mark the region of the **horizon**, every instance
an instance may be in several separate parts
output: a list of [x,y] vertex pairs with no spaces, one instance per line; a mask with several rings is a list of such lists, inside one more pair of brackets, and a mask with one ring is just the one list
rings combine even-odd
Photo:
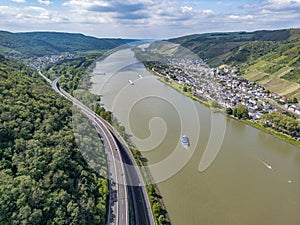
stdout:
[[22,32],[16,31],[0,30],[0,32],[6,32],[14,34],[27,33],[55,33],[66,34],[83,35],[89,37],[91,37],[101,39],[114,39],[135,40],[137,41],[142,40],[140,41],[155,40],[153,41],[162,40],[175,39],[177,38],[195,35],[210,34],[234,33],[243,32],[250,33],[260,31],[267,31],[286,30],[293,30],[300,29],[300,27],[290,27],[292,28],[272,29],[264,29],[249,31],[242,30],[230,31],[215,31],[211,32],[197,33],[185,34],[181,36],[177,36],[165,38],[136,38],[130,37],[126,38],[118,37],[99,37],[87,34],[75,32],[53,31],[45,30],[37,31],[39,30],[27,31],[20,31]]
[[24,32],[54,32],[77,33],[100,38],[147,39],[165,39],[195,34],[229,32],[251,32],[259,30],[269,30],[292,29],[299,26],[300,16],[298,12],[300,9],[300,0],[289,1],[279,0],[249,0],[207,1],[186,0],[181,2],[176,0],[139,0],[135,1],[105,0],[65,0],[61,1],[53,0],[2,0],[0,4],[0,30],[3,30],[15,33]]

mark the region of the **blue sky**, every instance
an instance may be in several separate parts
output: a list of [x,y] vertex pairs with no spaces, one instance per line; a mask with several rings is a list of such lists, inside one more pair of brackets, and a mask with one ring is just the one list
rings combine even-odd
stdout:
[[82,33],[93,36],[102,37],[143,38],[164,38],[180,36],[196,33],[216,32],[227,31],[251,31],[265,29],[300,28],[300,0],[226,0],[222,1],[206,0],[185,0],[181,1],[175,0],[65,0],[61,1],[53,0],[0,0],[0,30],[6,30],[14,32],[33,31],[53,31]]

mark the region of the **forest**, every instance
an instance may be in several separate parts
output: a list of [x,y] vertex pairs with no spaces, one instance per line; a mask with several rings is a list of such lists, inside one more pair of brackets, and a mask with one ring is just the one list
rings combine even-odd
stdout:
[[239,64],[241,62],[245,62],[249,59],[259,58],[265,54],[271,52],[281,44],[289,41],[292,42],[299,40],[300,29],[285,29],[283,30],[266,30],[251,32],[232,32],[218,33],[196,34],[167,40],[169,41],[178,44],[190,50],[199,56],[200,58],[205,59],[210,66],[215,67],[227,63]]
[[88,70],[98,56],[83,56],[78,58],[65,60],[59,62],[48,66],[43,68],[43,72],[50,80],[54,80],[55,78],[60,77],[59,84],[62,89],[68,92],[73,95],[73,92],[78,89],[88,90],[90,84],[90,80],[88,74]]
[[264,114],[261,119],[261,123],[268,127],[272,127],[274,129],[278,131],[288,132],[290,134],[299,132],[300,128],[299,123],[297,119],[289,116],[284,115],[278,112],[274,112],[269,114]]
[[100,175],[106,172],[105,163],[102,159],[102,167],[92,168],[83,155],[77,143],[73,129],[71,104],[48,86],[37,73],[21,63],[11,61],[0,55],[0,177],[0,224],[105,224],[106,210],[106,201],[108,193],[107,179]]
[[81,34],[68,33],[52,32],[35,32],[15,33],[4,31],[0,31],[0,53],[14,58],[23,59],[33,57],[38,57],[42,56],[49,55],[59,54],[67,52],[72,53],[85,52],[97,50],[106,50],[115,48],[121,45],[129,43],[136,40],[129,39],[99,38],[88,36]]

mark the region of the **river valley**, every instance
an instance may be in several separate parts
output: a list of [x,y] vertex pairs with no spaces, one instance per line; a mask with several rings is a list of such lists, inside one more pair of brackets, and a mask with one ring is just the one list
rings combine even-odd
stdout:
[[[272,225],[300,225],[300,149],[286,142],[240,122],[227,117],[220,113],[214,113],[208,108],[192,100],[159,81],[157,77],[147,71],[142,63],[138,62],[133,53],[130,49],[122,49],[112,54],[102,61],[97,63],[92,75],[92,84],[91,92],[102,95],[102,103],[106,109],[111,110],[125,128],[127,133],[132,135],[132,140],[148,161],[149,168],[161,192],[165,204],[170,216],[172,224],[177,225],[241,225]],[[180,139],[182,134],[186,134],[190,140],[190,147],[186,149],[181,144]]]

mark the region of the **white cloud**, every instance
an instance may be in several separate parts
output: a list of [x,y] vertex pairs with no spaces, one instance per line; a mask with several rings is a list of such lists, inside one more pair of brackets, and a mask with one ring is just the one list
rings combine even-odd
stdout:
[[267,10],[282,11],[295,10],[299,12],[300,2],[300,0],[265,0],[261,2],[263,3],[255,4],[248,4],[244,5],[244,8],[247,9],[254,9],[259,10],[263,9]]
[[[32,6],[22,7],[4,6],[0,6],[0,14],[1,18],[0,25],[6,25],[4,24],[6,23],[11,24],[24,25],[24,24],[33,26],[36,24],[45,24],[60,22],[67,20],[57,12],[55,11],[50,11],[42,7]],[[3,24],[2,23],[3,20]]]
[[275,6],[280,7],[278,6],[284,7],[296,5],[299,5],[300,4],[300,0],[267,0],[266,3],[267,4],[272,5],[270,6]]
[[[111,28],[127,33],[129,31],[136,33],[140,30],[143,35],[148,35],[152,37],[151,33],[158,33],[155,35],[161,35],[165,36],[164,31],[167,34],[171,35],[168,30],[172,29],[185,30],[191,29],[191,25],[196,28],[208,24],[206,19],[217,13],[210,9],[197,9],[187,4],[183,4],[176,0],[126,0],[128,1],[120,0],[70,0],[62,4],[66,7],[69,8],[71,13],[76,21],[81,21],[81,23],[98,24],[102,26],[109,24]],[[125,27],[127,30],[123,31]]]
[[212,10],[208,9],[203,9],[205,10],[201,10],[200,12],[205,15],[211,15],[216,13]]
[[12,2],[21,3],[25,3],[27,1],[25,0],[11,0]]
[[84,7],[85,8],[93,4],[91,1],[77,0],[70,0],[62,4],[65,6],[75,7],[79,7],[77,6],[82,7]]
[[18,12],[17,8],[13,7],[5,6],[0,6],[0,14],[3,19],[3,17],[5,18],[16,15],[17,10]]
[[49,0],[38,0],[39,3],[43,5],[48,6],[54,3]]
[[254,18],[252,15],[229,15],[228,18],[234,20],[250,20]]
[[[247,22],[245,27],[248,31],[250,26],[251,30],[264,29],[281,29],[295,27],[299,27],[300,15],[300,0],[262,0],[260,3],[246,4],[241,8],[241,14],[237,15],[233,14],[234,15],[228,15],[228,19],[235,23],[241,22],[239,23]],[[253,18],[246,18],[250,16]]]
[[193,11],[193,7],[184,6],[182,7],[181,8],[182,13],[191,12]]
[[[205,5],[187,1],[169,0],[68,0],[64,1],[44,0],[32,0],[27,2],[35,2],[35,7],[26,6],[22,4],[14,7],[10,6],[0,6],[0,27],[4,28],[8,27],[33,30],[57,30],[73,32],[82,32],[99,36],[128,37],[165,37],[180,36],[189,33],[197,33],[223,31],[269,29],[295,27],[299,27],[300,16],[297,10],[300,6],[300,0],[261,0],[260,3],[245,5],[235,10],[232,4],[222,4],[222,9],[219,4],[215,9],[212,4]],[[45,7],[51,3],[56,7]],[[26,2],[26,0],[11,0],[13,1]],[[36,7],[39,3],[41,7]]]

